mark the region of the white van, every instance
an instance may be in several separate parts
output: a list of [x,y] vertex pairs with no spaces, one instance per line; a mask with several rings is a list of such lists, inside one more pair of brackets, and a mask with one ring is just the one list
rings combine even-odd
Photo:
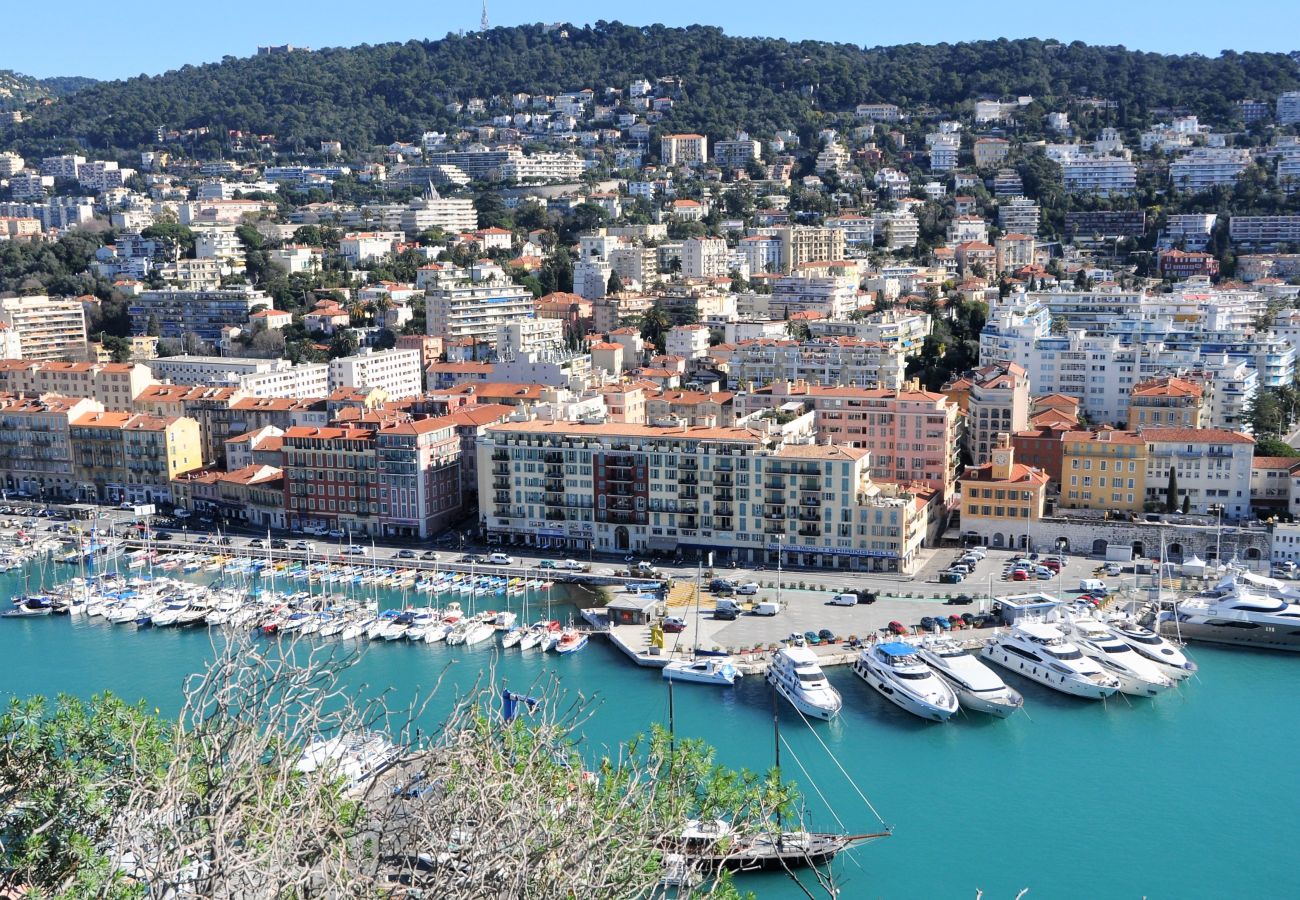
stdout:
[[1080,579],[1078,590],[1082,592],[1089,592],[1105,590],[1105,584],[1099,579],[1092,578]]
[[830,605],[843,606],[856,606],[858,602],[857,594],[852,593],[838,593],[833,595],[830,601]]
[[774,601],[764,601],[757,604],[753,610],[753,615],[764,616],[776,616],[781,610],[781,605]]
[[495,565],[503,565],[507,566],[512,565],[513,561],[511,557],[508,554],[497,552],[488,555],[488,562]]

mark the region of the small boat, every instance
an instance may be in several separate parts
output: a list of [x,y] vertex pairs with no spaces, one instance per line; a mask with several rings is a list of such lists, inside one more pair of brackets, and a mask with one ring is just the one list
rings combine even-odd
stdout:
[[53,604],[50,598],[41,596],[16,599],[14,606],[0,615],[10,618],[45,616],[53,613]]
[[570,654],[581,650],[588,644],[588,637],[586,633],[570,627],[565,629],[556,642],[554,650],[559,654]]
[[661,670],[664,678],[676,682],[688,682],[732,686],[742,675],[727,656],[705,656],[692,660],[677,660],[670,662]]
[[768,670],[767,679],[787,701],[803,714],[826,720],[834,719],[842,710],[842,699],[838,691],[830,685],[819,665],[816,654],[805,645],[801,637],[795,636],[788,645],[777,651]]
[[523,627],[516,625],[510,627],[502,633],[502,647],[506,649],[519,645],[527,630]]
[[888,700],[908,712],[930,721],[946,721],[956,714],[959,700],[950,686],[925,664],[913,645],[898,641],[875,644],[862,651],[854,665],[854,671]]

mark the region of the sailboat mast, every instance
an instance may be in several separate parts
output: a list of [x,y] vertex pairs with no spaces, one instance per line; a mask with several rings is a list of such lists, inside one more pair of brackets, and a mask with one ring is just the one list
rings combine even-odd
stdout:
[[[774,732],[774,771],[776,776],[779,798],[780,774],[780,743],[777,693],[774,683],[771,688],[772,712],[772,717]],[[782,827],[780,802],[778,802],[775,810],[777,829],[776,835],[778,852],[781,848],[783,827]]]

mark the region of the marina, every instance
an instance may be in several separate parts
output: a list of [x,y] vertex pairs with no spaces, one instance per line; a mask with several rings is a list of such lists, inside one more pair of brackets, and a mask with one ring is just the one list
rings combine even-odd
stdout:
[[[1012,896],[1026,885],[1051,896],[1193,896],[1216,884],[1221,892],[1264,895],[1287,874],[1266,862],[1227,883],[1220,865],[1191,854],[1178,865],[1153,870],[1136,859],[1114,858],[1084,885],[1050,861],[1060,850],[1047,810],[1035,811],[1033,798],[1049,791],[1069,802],[1078,826],[1070,840],[1071,853],[1105,855],[1114,841],[1130,834],[1165,848],[1214,839],[1225,853],[1247,852],[1246,823],[1266,813],[1262,798],[1269,790],[1263,771],[1240,773],[1232,809],[1209,813],[1171,760],[1213,754],[1252,733],[1255,752],[1282,753],[1297,737],[1291,723],[1266,711],[1286,702],[1290,655],[1192,646],[1199,671],[1154,698],[1084,702],[1008,672],[1005,682],[1024,697],[1024,709],[1003,721],[961,709],[948,726],[924,722],[871,689],[835,657],[856,655],[837,645],[836,655],[816,647],[828,683],[844,700],[839,716],[808,729],[782,700],[783,738],[797,750],[810,771],[788,773],[802,785],[814,823],[830,824],[832,812],[807,786],[809,774],[826,789],[839,777],[819,746],[824,742],[895,826],[894,837],[884,844],[847,852],[835,866],[851,896],[970,896],[978,886],[989,896]],[[594,638],[583,652],[564,656],[502,648],[497,640],[469,647],[407,640],[369,640],[352,677],[356,682],[410,692],[428,688],[445,673],[444,691],[472,690],[490,665],[502,680],[521,688],[557,676],[568,689],[594,693],[602,701],[583,735],[593,748],[629,738],[653,721],[667,722],[664,679],[634,665],[610,642]],[[5,689],[16,695],[68,691],[85,695],[103,688],[174,711],[181,677],[203,665],[223,627],[116,627],[98,618],[49,615],[0,624],[0,651],[10,663]],[[770,739],[736,739],[771,734],[771,692],[761,677],[744,676],[729,688],[683,685],[676,693],[676,731],[713,742],[723,763],[761,770],[770,764]],[[1027,811],[997,824],[999,841],[1017,847],[1014,864],[980,853],[953,856],[943,867],[930,864],[934,846],[957,846],[969,837],[969,818],[989,796],[994,781],[1003,800]],[[1136,785],[1119,826],[1111,804],[1068,788],[1080,766],[1099,768]],[[427,595],[363,580],[335,591],[389,609],[424,603]],[[43,577],[74,578],[72,568],[29,566],[1,577],[11,597],[39,588]],[[557,583],[551,589],[554,621],[564,622],[591,604],[591,593]],[[783,876],[746,876],[745,886],[767,899],[800,896]],[[186,574],[184,563],[170,570],[180,580],[220,581],[224,572],[206,572],[209,563]],[[962,776],[918,805],[915,793],[947,772]],[[1300,825],[1294,809],[1280,812],[1279,827],[1291,830]],[[522,613],[522,594],[491,605]],[[848,831],[871,831],[868,819],[846,817]],[[429,710],[428,727],[433,730],[449,699]],[[529,622],[542,617],[531,590]],[[973,632],[947,632],[947,640],[967,639]],[[307,582],[318,597],[321,582]]]

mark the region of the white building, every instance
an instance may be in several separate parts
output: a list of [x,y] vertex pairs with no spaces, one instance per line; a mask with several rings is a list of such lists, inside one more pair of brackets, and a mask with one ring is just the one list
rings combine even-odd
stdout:
[[705,357],[709,347],[710,330],[707,326],[700,324],[676,325],[666,333],[665,348],[667,354],[682,357],[688,360]]
[[1270,246],[1300,242],[1300,215],[1260,216],[1234,216],[1230,217],[1230,237],[1234,243],[1255,246]]
[[1193,193],[1205,191],[1220,185],[1232,185],[1252,162],[1250,151],[1243,149],[1198,148],[1174,161],[1170,166],[1171,184],[1178,190]]
[[399,220],[402,231],[409,235],[417,235],[431,229],[439,229],[448,234],[455,234],[472,232],[478,229],[478,216],[471,199],[443,198],[430,182],[421,197],[411,199],[405,209],[401,211]]
[[701,279],[726,277],[730,271],[730,253],[726,242],[723,238],[693,237],[684,241],[682,253],[682,273],[684,277]]
[[1000,202],[998,208],[998,218],[999,226],[1004,231],[1032,235],[1037,235],[1040,219],[1040,206],[1034,201],[1024,197],[1013,197]]
[[347,235],[340,240],[339,249],[340,254],[350,265],[359,265],[380,260],[389,255],[395,245],[403,239],[401,232],[360,232]]
[[892,250],[904,249],[915,246],[919,238],[919,222],[910,210],[903,209],[892,211],[882,211],[874,214],[875,233],[885,236],[885,249]]
[[560,319],[532,318],[512,321],[498,326],[496,330],[496,347],[498,355],[503,358],[516,354],[534,352],[558,347],[564,345],[564,321]]
[[1189,511],[1204,514],[1221,505],[1225,517],[1239,518],[1248,515],[1250,508],[1250,480],[1255,441],[1248,435],[1219,428],[1143,428],[1137,432],[1147,444],[1146,492],[1148,500],[1163,500],[1167,488],[1170,468],[1175,471],[1179,498],[1189,497]]
[[331,392],[348,387],[362,390],[377,389],[384,391],[392,401],[421,395],[423,391],[423,371],[420,351],[396,349],[376,352],[368,349],[353,356],[337,358],[329,362],[329,380]]
[[460,280],[430,289],[426,296],[427,334],[444,338],[447,342],[468,338],[489,341],[495,339],[497,327],[519,319],[532,318],[535,314],[535,304],[532,294],[525,288],[502,276],[491,275],[477,280]]
[[1278,123],[1283,125],[1300,123],[1300,91],[1290,91],[1279,94],[1276,105],[1276,119]]
[[0,323],[16,334],[22,358],[28,360],[58,360],[79,361],[85,358],[87,349],[84,308],[80,300],[73,298],[52,298],[42,294],[0,299]]
[[1111,156],[1079,157],[1068,161],[1062,165],[1065,190],[1070,192],[1094,194],[1100,196],[1110,196],[1130,193],[1136,189],[1136,168],[1131,161]]

